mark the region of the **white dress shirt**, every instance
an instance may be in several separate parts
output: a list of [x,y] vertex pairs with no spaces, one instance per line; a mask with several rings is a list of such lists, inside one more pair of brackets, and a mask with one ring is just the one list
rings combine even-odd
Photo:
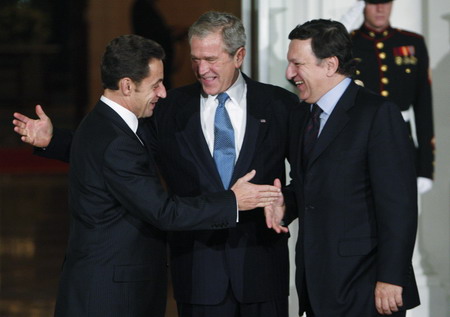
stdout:
[[320,123],[319,136],[328,119],[335,107],[337,103],[351,82],[351,78],[346,78],[320,98],[316,103],[323,111],[320,116]]
[[[129,110],[120,105],[113,101],[102,95],[100,99],[103,102],[115,111],[125,122],[135,134],[137,130],[138,126],[138,119],[136,115]],[[239,216],[238,203],[236,199],[236,201],[236,222],[239,222]],[[140,142],[144,145],[144,144],[137,135],[136,135]]]
[[[138,126],[138,119],[136,115],[134,113],[113,101],[102,95],[100,99],[103,102],[115,111],[125,122],[135,134],[137,130]],[[138,137],[139,141],[143,144],[142,140]]]
[[[247,102],[246,96],[247,86],[242,74],[239,71],[239,76],[233,85],[229,89],[225,91],[230,97],[225,103],[225,107],[229,115],[234,131],[235,142],[236,160],[237,160],[241,149],[245,133],[246,124]],[[217,95],[201,95],[200,109],[201,123],[202,130],[210,151],[211,155],[213,155],[214,147],[214,121],[216,109],[218,105]]]

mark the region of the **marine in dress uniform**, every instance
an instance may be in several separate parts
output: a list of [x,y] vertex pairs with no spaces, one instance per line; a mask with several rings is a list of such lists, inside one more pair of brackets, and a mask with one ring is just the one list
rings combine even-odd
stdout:
[[[410,123],[411,134],[417,149],[417,174],[419,178],[433,179],[434,165],[434,134],[432,114],[432,103],[431,80],[429,68],[429,58],[423,35],[391,27],[388,20],[385,28],[381,30],[375,30],[370,28],[365,14],[365,21],[359,29],[351,32],[353,44],[353,54],[359,61],[356,73],[355,80],[366,87],[394,101],[400,108],[406,122]],[[370,0],[365,3],[376,4],[392,2],[392,0]],[[415,124],[411,125],[413,119]]]

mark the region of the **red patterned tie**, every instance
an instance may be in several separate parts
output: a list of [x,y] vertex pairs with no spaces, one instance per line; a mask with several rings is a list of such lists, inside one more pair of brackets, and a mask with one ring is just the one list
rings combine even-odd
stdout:
[[303,140],[303,168],[306,167],[309,159],[309,155],[310,155],[315,144],[319,133],[320,125],[320,114],[322,113],[322,109],[316,104],[314,104],[311,111],[310,110],[310,114],[305,130]]

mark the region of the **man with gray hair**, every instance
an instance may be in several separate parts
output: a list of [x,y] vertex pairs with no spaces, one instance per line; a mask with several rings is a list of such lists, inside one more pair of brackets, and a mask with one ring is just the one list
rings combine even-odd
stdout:
[[[284,182],[285,176],[284,162],[287,155],[287,122],[291,109],[298,104],[298,97],[282,88],[253,81],[240,71],[246,52],[245,48],[246,36],[242,22],[231,14],[211,11],[204,14],[192,25],[188,33],[191,50],[191,64],[198,83],[172,90],[156,109],[155,142],[158,164],[169,188],[179,196],[190,196],[223,190],[238,177],[254,168],[257,172],[253,182],[268,184],[278,178]],[[288,316],[289,269],[287,234],[279,235],[265,226],[262,210],[251,212],[240,212],[237,228],[218,231],[189,231],[173,232],[170,237],[172,278],[175,298],[177,302],[180,316],[246,316],[271,317]],[[224,131],[229,132],[225,142],[220,142]],[[228,155],[221,155],[220,151],[225,151]]]

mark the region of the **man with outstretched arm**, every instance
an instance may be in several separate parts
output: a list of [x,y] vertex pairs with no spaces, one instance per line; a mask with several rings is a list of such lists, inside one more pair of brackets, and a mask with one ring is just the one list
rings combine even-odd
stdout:
[[[255,185],[248,182],[255,176],[255,170],[248,173],[227,190],[188,197],[170,196],[161,186],[153,155],[147,144],[147,140],[140,132],[139,119],[152,116],[156,101],[167,96],[163,82],[163,50],[157,42],[135,35],[125,35],[112,40],[107,47],[102,59],[101,70],[104,93],[94,108],[83,120],[71,139],[69,202],[71,216],[69,239],[61,275],[55,311],[55,317],[90,316],[96,317],[153,316],[163,317],[166,303],[166,243],[164,230],[210,230],[215,231],[236,226],[238,219],[238,210],[247,210],[268,205],[279,196],[279,188],[267,185]],[[43,146],[40,134],[32,135],[28,119],[16,114],[16,131],[25,136],[25,142]],[[45,124],[44,134],[52,131],[49,119],[34,121],[36,125]],[[39,117],[44,117],[38,106]]]

